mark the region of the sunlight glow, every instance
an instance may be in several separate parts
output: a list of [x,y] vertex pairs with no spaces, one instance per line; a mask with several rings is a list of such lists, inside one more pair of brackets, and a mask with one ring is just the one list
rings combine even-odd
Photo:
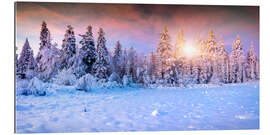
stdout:
[[194,46],[190,45],[186,45],[184,48],[184,55],[188,57],[193,57],[197,54],[197,50]]

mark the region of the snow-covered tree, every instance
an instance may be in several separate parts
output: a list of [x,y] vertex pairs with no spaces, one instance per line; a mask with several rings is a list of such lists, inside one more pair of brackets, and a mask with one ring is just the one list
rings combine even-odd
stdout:
[[183,30],[180,28],[176,38],[176,42],[174,48],[174,56],[177,60],[178,59],[183,55],[183,47],[185,46],[185,42],[184,37]]
[[60,69],[64,69],[64,68],[68,69],[69,68],[73,65],[74,59],[70,59],[74,56],[75,56],[76,52],[76,43],[75,45],[76,40],[74,31],[72,26],[70,25],[68,25],[66,31],[66,33],[65,33],[62,45],[60,60]]
[[145,86],[147,86],[150,80],[148,75],[147,73],[148,69],[148,65],[147,56],[144,56],[144,60],[143,61],[142,66],[138,67],[137,70],[137,82],[144,85]]
[[94,72],[96,77],[100,79],[104,79],[107,80],[109,76],[111,71],[110,70],[110,58],[109,53],[106,46],[106,40],[104,36],[105,34],[102,28],[100,28],[98,33],[97,48],[97,59],[95,63],[93,68],[95,72]]
[[54,76],[57,74],[59,66],[59,55],[60,51],[57,47],[57,45],[56,43],[50,46],[52,47],[49,48],[45,47],[40,50],[39,52],[40,56],[42,56],[39,60],[39,62],[35,65],[39,65],[36,67],[36,71],[38,75],[38,79],[39,78],[44,81],[48,81]]
[[51,42],[51,37],[49,29],[48,30],[46,22],[43,21],[42,23],[40,35],[40,45],[38,54],[36,58],[36,62],[35,71],[37,74],[39,79],[44,80],[42,81],[47,81],[57,73],[59,65],[58,60],[59,62],[59,50],[56,43],[52,45]]
[[49,29],[47,28],[47,24],[44,20],[41,25],[40,38],[40,42],[39,46],[40,45],[38,54],[36,58],[36,71],[39,72],[40,68],[42,68],[41,66],[43,65],[39,63],[40,59],[44,56],[41,54],[43,49],[45,48],[49,49],[47,48],[51,48],[51,37]]
[[217,71],[220,82],[227,83],[229,82],[229,58],[228,53],[225,49],[224,47],[224,43],[222,37],[223,36],[221,36],[217,46]]
[[137,54],[134,48],[132,46],[128,51],[128,56],[127,67],[126,72],[127,70],[127,76],[128,78],[132,78],[132,81],[135,82],[137,81]]
[[[15,70],[17,76],[18,70],[18,54],[16,52],[15,57]],[[17,51],[18,47],[17,49],[17,45],[15,48],[15,51]]]
[[183,65],[182,69],[183,67],[183,82],[184,86],[185,86],[192,83],[193,82],[192,73],[192,60],[188,58],[184,58],[183,63],[184,61]]
[[41,25],[40,37],[39,50],[38,54],[36,58],[36,64],[35,68],[36,72],[39,72],[40,71],[42,67],[42,63],[40,63],[40,59],[43,57],[42,50],[45,48],[50,48],[51,46],[50,32],[48,28],[47,29],[47,24],[44,20]]
[[210,63],[208,58],[203,55],[201,56],[200,57],[200,63],[199,61],[200,68],[199,81],[201,84],[205,84],[208,83],[208,77],[209,65]]
[[214,33],[213,29],[210,29],[208,35],[208,37],[206,45],[207,49],[206,47],[208,53],[211,55],[214,55],[212,54],[216,53],[217,50],[216,37]]
[[96,51],[93,34],[92,31],[92,26],[88,26],[87,29],[86,33],[81,35],[82,34],[78,35],[82,37],[82,38],[80,42],[78,42],[82,45],[81,48],[77,49],[79,50],[77,55],[75,56],[77,57],[75,61],[74,60],[74,64],[72,67],[77,77],[80,77],[88,73],[92,73],[93,71],[93,69],[92,69],[97,57]]
[[256,61],[255,75],[256,79],[258,79],[259,81],[260,77],[260,67],[259,63],[260,65],[259,58],[257,58]]
[[154,53],[153,52],[152,50],[150,53],[149,59],[148,72],[149,78],[150,76],[151,83],[154,83],[155,82],[156,70],[156,58]]
[[192,80],[192,84],[198,84],[199,82],[200,69],[199,66],[199,59],[197,58],[193,58],[192,61],[192,78],[191,76]]
[[211,64],[209,66],[208,64],[208,68],[211,70],[208,70],[208,79],[211,83],[215,83],[219,82],[218,76],[217,63],[217,50],[216,37],[214,33],[212,28],[209,30],[208,37],[206,44],[207,49],[206,50],[207,56],[209,59]]
[[165,26],[162,33],[160,35],[159,46],[158,44],[157,53],[156,51],[158,58],[157,56],[158,61],[157,66],[157,71],[159,75],[159,79],[163,80],[164,78],[165,80],[165,74],[167,69],[171,64],[172,60],[171,60],[173,56],[172,55],[172,50],[171,39],[168,33],[167,27]]
[[39,50],[43,50],[41,49],[45,47],[47,48],[50,48],[51,44],[50,43],[51,38],[50,37],[50,32],[48,28],[47,29],[47,25],[45,21],[43,21],[42,24],[40,35],[40,39],[41,43],[40,41],[40,46]]
[[120,74],[120,78],[123,78],[124,75],[127,75],[127,70],[128,56],[127,51],[128,50],[124,49],[123,54],[121,60],[121,67]]
[[247,66],[246,70],[247,72],[247,76],[249,80],[254,80],[256,79],[257,69],[256,70],[258,63],[257,59],[258,59],[254,51],[254,46],[252,41],[251,44],[250,48],[247,53],[247,59],[246,57],[247,62]]
[[33,75],[34,66],[35,62],[33,55],[33,51],[30,46],[29,43],[28,38],[26,38],[26,40],[23,46],[22,50],[20,54],[20,57],[18,61],[18,73],[22,79],[27,78],[31,78]]
[[237,39],[233,42],[232,46],[232,50],[230,56],[230,81],[233,83],[237,83],[244,82],[246,80],[245,67],[245,60],[244,53],[242,47],[242,43],[239,35],[237,35]]
[[172,61],[169,67],[168,65],[168,69],[167,67],[165,77],[166,82],[168,85],[169,86],[176,86],[178,83],[178,77],[177,66],[174,60],[173,63]]
[[113,67],[114,69],[113,68],[114,72],[115,72],[120,76],[121,71],[121,67],[123,66],[121,62],[123,62],[122,59],[122,47],[119,41],[117,41],[117,42],[114,49],[114,54],[112,60]]

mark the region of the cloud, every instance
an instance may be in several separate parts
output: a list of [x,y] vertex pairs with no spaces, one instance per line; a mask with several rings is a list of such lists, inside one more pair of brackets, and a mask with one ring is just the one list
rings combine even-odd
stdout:
[[[18,2],[17,5],[16,19],[18,46],[22,45],[25,37],[29,37],[29,41],[32,41],[33,45],[38,46],[41,23],[44,19],[47,23],[55,42],[57,42],[60,46],[67,25],[70,24],[74,27],[75,33],[77,35],[85,32],[88,25],[92,25],[95,38],[96,40],[98,28],[101,27],[105,30],[108,47],[113,47],[118,39],[126,47],[134,46],[136,48],[140,51],[147,53],[156,48],[159,40],[159,34],[162,30],[165,24],[168,26],[169,32],[172,38],[172,43],[174,43],[176,35],[180,27],[183,28],[186,40],[194,40],[197,34],[201,34],[201,37],[206,37],[210,26],[214,29],[217,37],[222,34],[225,42],[229,47],[237,32],[241,34],[241,39],[243,39],[245,44],[251,40],[255,40],[255,44],[259,44],[259,22],[258,7],[222,6],[198,6],[178,5],[124,4],[109,4],[87,3],[32,3]],[[77,37],[77,41],[81,38]]]

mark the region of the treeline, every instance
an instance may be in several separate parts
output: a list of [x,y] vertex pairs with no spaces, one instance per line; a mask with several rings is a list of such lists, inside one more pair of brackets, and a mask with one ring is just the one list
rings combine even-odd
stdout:
[[160,40],[156,52],[151,52],[149,56],[140,56],[133,47],[124,50],[119,40],[117,41],[113,52],[109,52],[106,46],[106,42],[105,33],[102,28],[99,28],[97,42],[95,42],[92,31],[92,27],[88,26],[85,33],[79,35],[82,39],[79,41],[80,49],[76,43],[75,33],[72,26],[68,25],[64,37],[61,50],[57,48],[57,44],[52,44],[51,40],[50,32],[45,21],[41,25],[40,40],[40,46],[38,54],[35,59],[27,38],[20,55],[19,60],[16,54],[16,76],[21,79],[29,79],[36,77],[45,82],[56,82],[65,85],[74,85],[76,81],[86,76],[90,76],[96,78],[95,80],[105,82],[111,81],[123,85],[139,84],[145,86],[152,84],[166,86],[185,86],[189,84],[224,83],[237,83],[259,79],[259,60],[254,52],[254,48],[252,43],[245,57],[242,45],[239,35],[232,45],[232,50],[230,55],[224,48],[224,44],[221,38],[217,44],[213,30],[209,30],[208,38],[203,39],[197,38],[195,47],[199,50],[192,58],[185,55],[184,50],[187,46],[181,29],[179,31],[175,45],[171,45],[171,39],[165,26],[162,33],[161,31]]

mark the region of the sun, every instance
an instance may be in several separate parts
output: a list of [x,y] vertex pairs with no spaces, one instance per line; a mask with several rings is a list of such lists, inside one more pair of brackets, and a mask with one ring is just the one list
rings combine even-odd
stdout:
[[186,45],[186,47],[185,45],[183,49],[184,53],[185,56],[190,58],[195,56],[197,53],[197,49],[192,45]]

